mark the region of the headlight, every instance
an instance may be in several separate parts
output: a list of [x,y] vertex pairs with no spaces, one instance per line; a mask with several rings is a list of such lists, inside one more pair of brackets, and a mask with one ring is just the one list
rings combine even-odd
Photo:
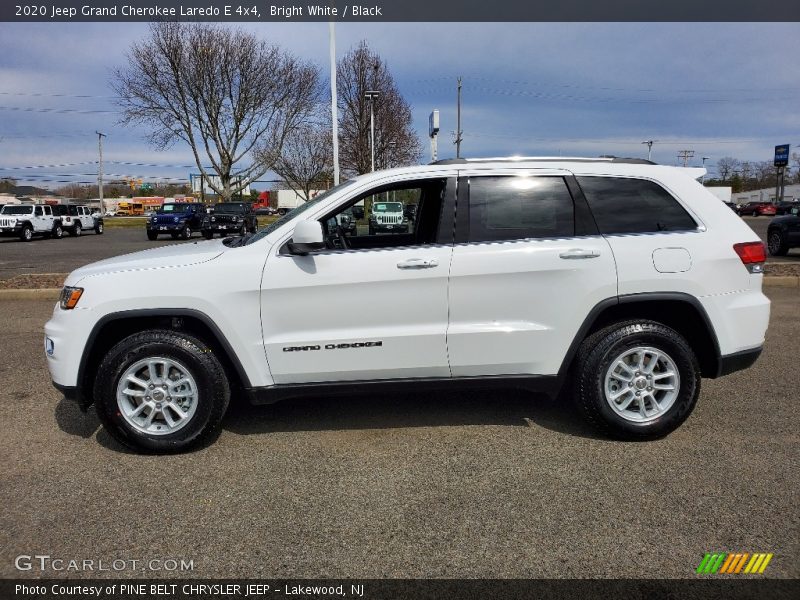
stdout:
[[157,222],[157,217],[153,216],[151,220],[153,223]]
[[216,218],[212,216],[210,220],[212,221],[210,222],[215,222],[216,220]]
[[74,308],[77,304],[83,293],[83,288],[65,286],[62,291],[60,298],[60,307],[64,310],[69,310]]

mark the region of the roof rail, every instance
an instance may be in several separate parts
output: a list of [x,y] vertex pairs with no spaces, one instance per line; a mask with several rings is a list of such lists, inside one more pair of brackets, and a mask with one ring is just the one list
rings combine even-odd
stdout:
[[435,165],[468,164],[473,163],[500,162],[605,162],[627,164],[640,164],[655,165],[655,163],[646,159],[634,158],[626,158],[609,156],[597,157],[538,157],[508,156],[507,157],[467,158],[454,158],[439,160],[428,164]]

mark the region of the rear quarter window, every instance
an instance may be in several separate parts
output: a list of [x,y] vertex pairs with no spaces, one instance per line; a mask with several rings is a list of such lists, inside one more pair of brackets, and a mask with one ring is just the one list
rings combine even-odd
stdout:
[[601,234],[648,233],[670,231],[690,231],[697,229],[697,223],[672,195],[655,182],[641,179],[610,177],[577,177]]

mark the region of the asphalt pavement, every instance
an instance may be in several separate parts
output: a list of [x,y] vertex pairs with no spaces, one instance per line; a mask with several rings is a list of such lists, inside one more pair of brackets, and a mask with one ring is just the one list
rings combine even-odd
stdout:
[[[52,302],[0,302],[0,381],[1,456],[0,577],[115,576],[273,577],[277,578],[362,577],[550,577],[691,578],[706,551],[775,553],[763,577],[800,577],[800,522],[797,409],[799,372],[800,290],[769,287],[773,308],[765,351],[755,367],[719,380],[705,380],[696,411],[678,431],[657,442],[624,443],[596,437],[567,406],[516,391],[402,395],[347,399],[315,398],[256,408],[236,402],[225,419],[221,437],[206,448],[180,456],[145,457],[124,451],[99,425],[93,410],[84,415],[50,386],[42,346],[42,326],[52,309]],[[194,561],[192,572],[141,571],[91,572],[17,571],[14,558],[38,553],[61,559]]]

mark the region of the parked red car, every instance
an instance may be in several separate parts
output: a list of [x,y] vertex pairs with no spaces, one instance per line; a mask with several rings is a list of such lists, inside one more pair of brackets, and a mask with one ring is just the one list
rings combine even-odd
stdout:
[[738,208],[738,215],[743,216],[749,215],[756,216],[775,216],[777,211],[775,205],[769,202],[750,202],[743,205]]

